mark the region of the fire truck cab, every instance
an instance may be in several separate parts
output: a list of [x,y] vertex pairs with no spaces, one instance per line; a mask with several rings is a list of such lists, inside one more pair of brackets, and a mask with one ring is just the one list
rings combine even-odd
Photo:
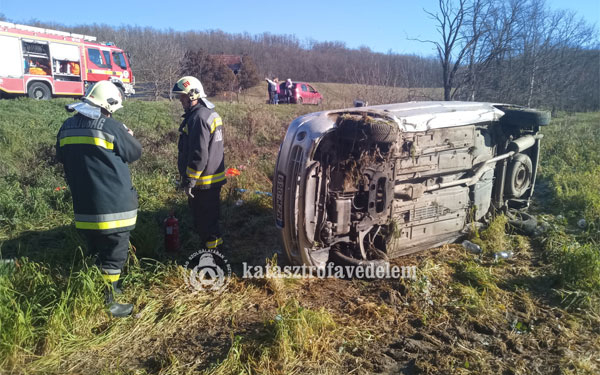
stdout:
[[96,43],[96,37],[5,22],[0,22],[0,50],[3,54],[0,58],[0,96],[11,95],[25,95],[37,99],[49,99],[53,96],[70,96],[75,97],[84,95],[87,86],[99,81],[108,80],[116,84],[125,96],[134,94],[134,78],[126,53],[111,43]]

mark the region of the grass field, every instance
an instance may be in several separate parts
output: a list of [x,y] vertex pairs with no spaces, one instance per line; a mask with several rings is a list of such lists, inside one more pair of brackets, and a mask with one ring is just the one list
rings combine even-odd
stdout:
[[[596,374],[600,372],[600,189],[600,113],[560,115],[544,130],[541,168],[533,211],[539,217],[541,233],[532,239],[514,234],[501,215],[476,237],[487,249],[483,255],[472,255],[458,245],[449,245],[393,261],[398,265],[415,265],[419,269],[417,280],[342,280],[242,279],[234,275],[223,294],[189,292],[181,265],[187,255],[166,256],[162,242],[162,222],[171,208],[180,220],[183,246],[189,253],[202,247],[190,227],[190,217],[183,194],[175,191],[177,129],[181,112],[179,103],[130,100],[115,116],[132,128],[144,147],[142,159],[131,165],[133,179],[140,196],[140,211],[124,276],[123,299],[135,303],[134,317],[111,320],[104,311],[101,297],[102,279],[74,229],[70,194],[54,155],[55,134],[68,115],[64,110],[66,98],[41,102],[21,99],[0,101],[0,281],[0,374],[244,374],[357,373]],[[243,101],[216,103],[226,128],[226,165],[240,169],[241,176],[230,178],[222,193],[222,222],[225,233],[224,254],[239,276],[241,262],[264,265],[283,261],[271,212],[271,198],[253,191],[270,192],[276,152],[290,120],[317,107],[291,105],[269,106],[260,102],[267,97],[263,86],[252,89]],[[351,106],[353,88],[314,84],[330,98],[322,107]],[[492,253],[501,250],[513,250],[513,258],[495,262]]]
[[[323,95],[323,101],[321,107],[312,107],[316,111],[320,108],[333,109],[353,107],[355,99],[366,101],[371,105],[394,103],[419,100],[442,100],[443,96],[443,90],[438,88],[400,88],[380,86],[353,84],[347,84],[310,82],[310,84]],[[225,99],[237,101],[242,103],[261,104],[266,103],[268,99],[267,86],[265,82],[245,91],[241,95],[220,99],[225,100]]]

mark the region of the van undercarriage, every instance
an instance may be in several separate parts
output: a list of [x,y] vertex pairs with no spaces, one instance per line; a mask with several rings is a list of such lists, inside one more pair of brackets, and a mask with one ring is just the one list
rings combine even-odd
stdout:
[[[293,218],[287,221],[295,227],[283,228],[284,243],[292,261],[320,267],[333,258],[356,262],[393,258],[456,240],[468,224],[500,210],[528,208],[535,181],[540,142],[539,125],[547,124],[547,116],[538,112],[502,107],[495,108],[511,115],[484,121],[477,121],[457,126],[449,126],[412,131],[402,131],[397,118],[379,110],[367,109],[362,111],[341,111],[327,115],[333,124],[314,144],[312,156],[305,160],[304,168],[286,169],[296,175],[297,186],[286,186],[297,193],[285,200],[279,190],[280,203],[294,204]],[[290,237],[286,242],[286,232],[295,230]],[[276,207],[276,215],[281,214],[281,207]]]

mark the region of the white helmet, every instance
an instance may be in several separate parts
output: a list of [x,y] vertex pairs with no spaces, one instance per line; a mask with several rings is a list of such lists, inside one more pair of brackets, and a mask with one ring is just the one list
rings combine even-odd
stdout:
[[185,76],[178,80],[171,91],[176,94],[187,94],[191,100],[195,100],[207,97],[205,93],[202,85],[200,81],[196,78],[192,76]]
[[206,99],[207,95],[205,93],[202,85],[200,81],[196,78],[192,76],[184,76],[177,81],[172,90],[173,94],[187,94],[190,100],[200,100],[205,104],[207,108],[211,109],[215,108],[214,104]]
[[103,108],[110,113],[113,113],[122,107],[123,98],[121,90],[116,85],[109,81],[99,81],[92,86],[82,100],[87,103]]

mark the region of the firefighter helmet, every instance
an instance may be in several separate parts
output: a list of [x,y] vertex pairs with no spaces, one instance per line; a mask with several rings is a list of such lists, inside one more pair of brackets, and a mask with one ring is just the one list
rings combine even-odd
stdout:
[[116,85],[109,81],[99,81],[92,86],[83,98],[83,101],[88,103],[106,109],[109,113],[113,113],[122,107],[123,98],[122,97],[121,91]]
[[173,93],[178,94],[187,94],[191,100],[195,100],[205,98],[207,97],[205,93],[202,85],[200,81],[196,78],[192,76],[184,76],[176,82],[172,90]]

